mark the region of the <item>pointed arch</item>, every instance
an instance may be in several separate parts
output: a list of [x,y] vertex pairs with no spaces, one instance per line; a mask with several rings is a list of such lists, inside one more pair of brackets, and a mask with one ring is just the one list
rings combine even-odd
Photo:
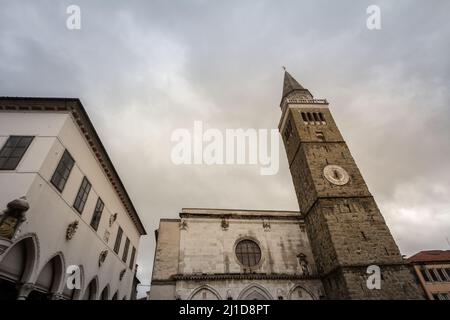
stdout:
[[273,298],[266,288],[258,284],[249,284],[245,289],[241,291],[240,295],[238,296],[238,300],[273,300]]
[[39,241],[35,233],[28,233],[18,238],[0,257],[0,277],[11,281],[24,283],[33,282],[32,277],[39,261]]
[[208,285],[202,285],[194,290],[188,298],[188,300],[222,300],[221,296],[220,295],[214,288]]
[[308,290],[303,287],[304,286],[299,285],[295,285],[290,291],[288,296],[289,300],[316,300],[316,299],[312,293]]
[[86,288],[83,296],[83,300],[97,300],[98,293],[99,289],[97,288],[99,287],[98,282],[98,278],[96,275],[89,283]]
[[118,300],[118,291],[116,291],[112,298],[112,300]]
[[109,300],[110,296],[109,284],[107,284],[103,289],[100,295],[100,300]]
[[56,252],[52,257],[48,259],[47,263],[42,267],[38,274],[35,284],[41,287],[50,293],[56,293],[60,291],[64,285],[65,265],[64,257],[62,252]]

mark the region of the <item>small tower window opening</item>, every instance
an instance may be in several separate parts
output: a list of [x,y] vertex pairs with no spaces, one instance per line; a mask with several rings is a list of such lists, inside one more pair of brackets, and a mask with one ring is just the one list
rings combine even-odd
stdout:
[[319,117],[317,113],[313,113],[313,117],[315,122],[317,123],[315,124],[320,124],[320,122]]
[[318,115],[319,115],[320,121],[323,123],[321,124],[326,124],[326,121],[324,116],[323,113],[320,112]]
[[314,124],[314,120],[312,115],[309,111],[307,114],[308,120],[310,123]]
[[308,124],[308,121],[307,116],[305,112],[301,112],[301,115],[303,120],[305,124]]

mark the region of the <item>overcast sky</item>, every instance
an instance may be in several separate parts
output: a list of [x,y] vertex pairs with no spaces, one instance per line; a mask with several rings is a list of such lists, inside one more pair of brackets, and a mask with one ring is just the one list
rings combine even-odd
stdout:
[[[86,108],[149,233],[141,242],[138,261],[140,280],[148,285],[151,274],[155,241],[153,233],[161,218],[176,218],[182,207],[195,207],[299,210],[283,147],[280,153],[280,172],[274,176],[261,176],[257,166],[175,166],[171,161],[171,133],[178,128],[192,129],[194,121],[201,120],[209,128],[277,128],[280,115],[279,105],[282,87],[283,66],[317,98],[327,98],[336,121],[402,252],[407,255],[423,249],[449,249],[450,227],[450,18],[450,2],[446,0],[420,1],[397,0],[393,1],[199,1],[0,1],[0,95],[79,97]],[[366,26],[366,9],[372,3],[381,7],[382,30],[369,31]],[[81,30],[68,30],[66,9],[71,3],[81,7]]]

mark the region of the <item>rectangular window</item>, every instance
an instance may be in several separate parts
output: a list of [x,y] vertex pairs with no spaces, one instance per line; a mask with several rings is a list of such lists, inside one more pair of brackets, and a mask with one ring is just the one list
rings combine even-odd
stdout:
[[87,179],[88,178],[84,177],[74,202],[73,206],[81,215],[82,213],[89,194],[91,188],[91,184],[90,183]]
[[130,244],[130,242],[129,238],[126,238],[125,246],[122,258],[123,262],[127,263],[128,252]]
[[104,208],[104,204],[102,200],[99,197],[98,199],[90,225],[97,231],[98,229],[99,223],[101,219],[102,213]]
[[119,226],[118,232],[116,238],[114,249],[114,251],[117,255],[119,253],[123,231],[121,227]]
[[131,257],[129,265],[130,270],[134,270],[133,269],[135,263],[135,260],[136,250],[134,246],[133,245],[132,250]]
[[51,179],[51,183],[57,188],[59,192],[62,192],[64,188],[75,162],[74,161],[72,157],[67,150],[65,150],[57,167]]
[[15,170],[21,159],[31,143],[34,137],[31,136],[10,136],[3,147],[0,152],[0,170]]

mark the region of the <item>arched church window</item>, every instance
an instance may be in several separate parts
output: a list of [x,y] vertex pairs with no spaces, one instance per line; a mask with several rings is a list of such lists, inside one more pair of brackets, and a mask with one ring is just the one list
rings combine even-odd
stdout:
[[239,261],[243,266],[247,267],[251,267],[256,266],[260,262],[261,258],[261,250],[258,244],[254,241],[246,239],[248,240],[243,240],[238,243],[236,247],[236,255]]

